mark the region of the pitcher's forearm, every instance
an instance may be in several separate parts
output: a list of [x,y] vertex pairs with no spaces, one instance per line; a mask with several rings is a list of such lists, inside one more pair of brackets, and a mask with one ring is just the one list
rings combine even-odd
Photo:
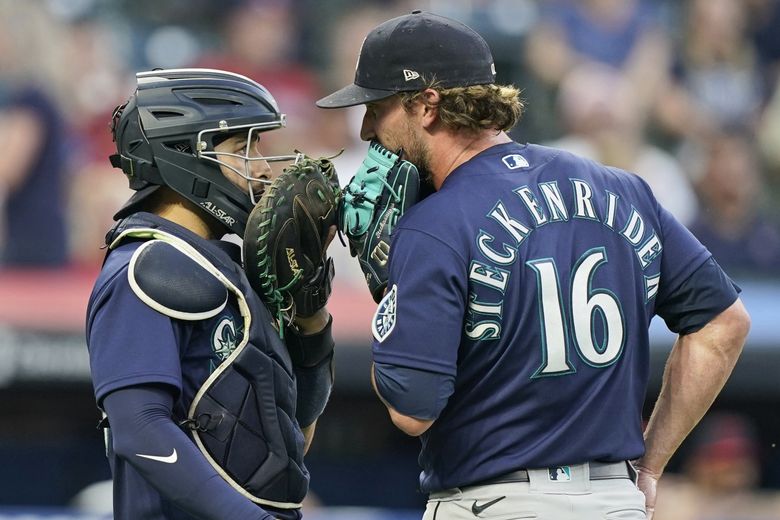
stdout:
[[749,319],[741,303],[738,299],[733,305],[698,332],[679,337],[671,353],[664,372],[662,388],[645,433],[646,452],[640,463],[643,467],[660,474],[673,454],[693,428],[701,419],[725,384],[741,352],[749,327]]

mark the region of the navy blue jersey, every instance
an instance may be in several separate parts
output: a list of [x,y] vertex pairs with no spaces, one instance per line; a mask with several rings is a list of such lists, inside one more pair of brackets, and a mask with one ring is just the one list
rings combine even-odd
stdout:
[[454,390],[433,426],[421,438],[421,489],[427,492],[469,484],[515,470],[596,461],[621,461],[643,455],[641,413],[648,377],[649,353],[648,327],[657,307],[711,257],[708,251],[658,203],[640,177],[550,148],[510,143],[491,147],[452,172],[437,192],[417,204],[401,219],[392,239],[388,292],[374,317],[374,360],[381,363],[453,376]]
[[[113,390],[134,385],[160,383],[169,385],[178,396],[174,405],[174,416],[183,419],[187,417],[187,410],[197,391],[212,371],[232,350],[241,336],[243,321],[240,314],[231,301],[223,312],[211,319],[197,322],[185,322],[168,317],[156,311],[140,300],[129,285],[127,273],[128,265],[134,251],[144,242],[129,242],[111,252],[98,279],[90,302],[87,333],[90,350],[91,373],[97,402]],[[115,507],[123,518],[190,518],[166,500],[126,461],[114,455],[111,442],[107,442],[107,452],[113,475],[115,494]]]
[[155,310],[139,299],[129,284],[127,273],[129,260],[142,241],[131,241],[113,250],[107,259],[96,283],[90,302],[87,329],[90,348],[91,374],[98,404],[106,394],[119,388],[142,384],[160,383],[170,385],[180,397],[175,412],[179,417],[186,417],[187,413],[185,406],[192,402],[194,395],[216,366],[232,352],[242,334],[243,320],[232,298],[223,311],[215,317],[200,321],[185,321],[173,319]]

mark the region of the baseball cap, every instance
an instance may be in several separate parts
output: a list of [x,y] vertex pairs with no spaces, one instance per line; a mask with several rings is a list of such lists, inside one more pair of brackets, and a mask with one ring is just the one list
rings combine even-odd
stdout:
[[443,88],[450,88],[493,83],[495,79],[495,68],[491,51],[483,38],[469,27],[453,19],[427,12],[416,10],[409,14],[391,19],[372,29],[366,37],[360,51],[353,83],[317,101],[317,106],[324,108],[341,108],[383,99],[399,92],[420,90],[426,87],[423,78],[434,77]]

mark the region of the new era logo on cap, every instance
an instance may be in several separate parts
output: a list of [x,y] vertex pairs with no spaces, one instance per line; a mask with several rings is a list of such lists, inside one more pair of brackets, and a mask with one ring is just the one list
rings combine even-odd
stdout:
[[421,76],[417,72],[412,70],[406,69],[404,69],[403,72],[405,81],[409,81],[415,79],[417,79]]

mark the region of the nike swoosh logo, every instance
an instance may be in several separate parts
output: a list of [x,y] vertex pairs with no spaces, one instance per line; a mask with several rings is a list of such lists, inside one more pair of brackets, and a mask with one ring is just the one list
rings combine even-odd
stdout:
[[176,449],[174,449],[171,455],[167,456],[160,456],[140,454],[135,454],[140,457],[156,461],[165,463],[170,464],[177,462],[178,458]]
[[486,503],[478,505],[476,499],[471,508],[472,512],[475,516],[480,514],[486,509],[490,507],[500,501],[506,498],[506,496],[502,496]]

